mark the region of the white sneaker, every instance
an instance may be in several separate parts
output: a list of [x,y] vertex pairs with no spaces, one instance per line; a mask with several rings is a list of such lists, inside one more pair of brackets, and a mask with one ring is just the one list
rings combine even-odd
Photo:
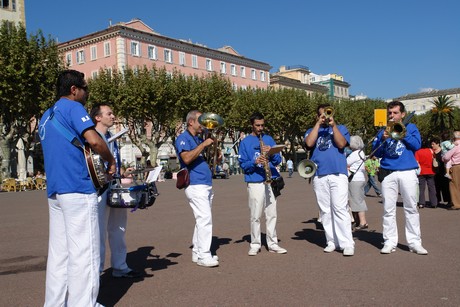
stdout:
[[391,253],[396,251],[395,247],[391,246],[393,245],[385,244],[383,248],[381,249],[380,253],[383,254],[391,254]]
[[415,245],[409,248],[411,253],[412,252],[415,253],[419,255],[427,255],[428,253],[428,252],[425,248],[424,249],[422,245]]
[[[193,253],[192,256],[192,261],[193,263],[197,263],[199,259],[197,254]],[[212,258],[218,261],[219,259],[219,258],[217,255],[213,255]]]
[[336,248],[334,243],[329,242],[326,247],[325,247],[323,251],[326,253],[330,253],[334,251],[335,251]]
[[347,247],[345,248],[344,248],[343,252],[343,256],[353,256],[354,254],[354,247]]
[[248,255],[251,256],[255,256],[259,253],[260,249],[261,248],[250,248],[248,252]]
[[286,254],[287,252],[287,250],[283,248],[276,244],[275,244],[270,247],[269,248],[269,252],[280,254]]
[[197,265],[205,267],[214,267],[219,266],[219,261],[217,260],[213,257],[208,257],[210,258],[200,259],[198,260]]

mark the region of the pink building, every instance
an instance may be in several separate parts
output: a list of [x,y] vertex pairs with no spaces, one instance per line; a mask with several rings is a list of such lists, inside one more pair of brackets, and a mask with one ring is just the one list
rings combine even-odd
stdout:
[[109,26],[107,29],[62,43],[58,47],[70,69],[74,69],[83,72],[88,78],[97,76],[100,68],[111,70],[115,69],[121,71],[129,67],[133,69],[152,66],[165,67],[167,71],[172,72],[174,68],[181,71],[185,75],[196,75],[201,76],[216,72],[228,78],[232,82],[234,89],[259,88],[269,88],[269,71],[272,67],[266,63],[246,58],[240,55],[231,46],[226,46],[219,49],[212,49],[205,46],[188,41],[170,38],[157,33],[151,28],[138,19],[133,19],[132,21]]

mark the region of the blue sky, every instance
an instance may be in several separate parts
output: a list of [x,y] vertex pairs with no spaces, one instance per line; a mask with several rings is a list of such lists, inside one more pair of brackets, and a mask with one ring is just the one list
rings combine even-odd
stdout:
[[163,35],[178,39],[190,39],[194,42],[204,44],[211,48],[218,48],[229,44],[243,56],[271,64],[273,73],[282,65],[306,65],[313,72],[319,74],[337,73],[344,76],[345,81],[351,84],[350,91],[352,95],[364,94],[372,98],[392,98],[429,89],[444,89],[460,87],[460,0],[389,0],[383,1],[361,0],[326,0],[320,1],[298,0],[234,0],[230,1],[212,0],[149,1],[135,0],[126,1],[114,0],[86,0],[74,1],[50,0],[44,1],[26,0],[26,12],[27,32],[34,33],[40,29],[46,34],[62,42],[104,29],[109,26],[109,19],[114,23],[139,18],[156,31]]

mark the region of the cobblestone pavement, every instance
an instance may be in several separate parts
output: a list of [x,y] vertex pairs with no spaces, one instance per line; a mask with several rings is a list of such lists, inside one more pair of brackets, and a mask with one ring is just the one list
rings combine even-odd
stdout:
[[[109,267],[102,276],[99,301],[107,306],[346,306],[460,306],[460,265],[457,258],[460,253],[460,211],[449,211],[442,208],[420,210],[423,244],[430,254],[426,256],[420,256],[409,252],[404,235],[404,216],[402,207],[397,208],[400,242],[395,254],[381,255],[378,250],[382,247],[381,205],[378,197],[367,197],[369,230],[353,233],[356,244],[354,257],[343,257],[340,252],[324,254],[325,239],[321,226],[316,221],[318,211],[311,185],[295,173],[293,178],[285,178],[286,186],[278,200],[278,223],[277,230],[281,246],[289,251],[284,255],[270,253],[265,249],[255,257],[248,256],[249,240],[249,215],[246,187],[240,174],[227,179],[215,179],[214,184],[215,195],[213,208],[214,230],[213,249],[220,258],[220,266],[216,268],[204,268],[192,263],[190,245],[194,221],[191,209],[186,202],[184,192],[176,189],[174,180],[158,183],[160,196],[150,209],[129,213],[127,231],[128,263],[131,267],[144,272],[144,277],[136,280],[111,279]],[[44,191],[0,193],[0,290],[0,306],[38,306],[43,305],[48,233],[48,210]]]

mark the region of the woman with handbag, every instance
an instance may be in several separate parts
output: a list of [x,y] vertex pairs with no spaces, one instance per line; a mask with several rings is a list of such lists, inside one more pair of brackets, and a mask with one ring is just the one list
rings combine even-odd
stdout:
[[364,162],[366,158],[363,150],[364,146],[363,139],[359,136],[355,135],[350,137],[350,148],[352,152],[347,158],[347,165],[349,172],[349,183],[348,187],[349,195],[349,202],[355,223],[354,230],[363,230],[368,228],[365,212],[368,210],[365,200],[364,186],[366,185],[366,171],[364,166]]

